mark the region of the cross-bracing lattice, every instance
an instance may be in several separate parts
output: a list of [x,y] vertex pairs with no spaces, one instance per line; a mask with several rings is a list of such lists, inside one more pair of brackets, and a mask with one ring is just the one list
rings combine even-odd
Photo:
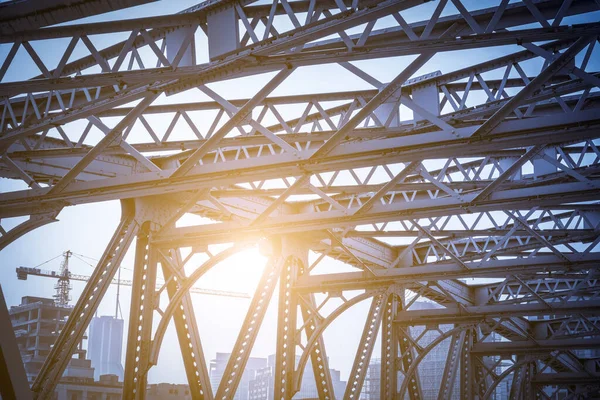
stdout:
[[[156,363],[167,324],[173,319],[192,396],[201,399],[233,397],[270,299],[279,283],[275,399],[288,399],[298,390],[305,364],[311,361],[320,398],[334,398],[322,332],[341,314],[362,300],[372,301],[366,321],[355,329],[361,338],[343,398],[358,399],[373,352],[381,359],[380,398],[421,399],[422,395],[419,363],[441,342],[450,343],[437,398],[450,398],[456,386],[464,399],[489,399],[502,382],[510,381],[510,398],[585,398],[599,392],[599,248],[600,84],[598,48],[600,2],[592,0],[453,1],[393,0],[209,0],[179,13],[127,20],[79,24],[76,19],[148,2],[144,0],[86,1],[50,10],[38,1],[0,4],[0,41],[5,51],[0,62],[0,176],[25,181],[29,189],[0,194],[0,218],[24,220],[10,229],[0,228],[0,249],[39,226],[53,221],[65,206],[121,199],[122,219],[33,387],[35,398],[48,399],[133,239],[137,237],[135,265],[123,399],[144,399],[147,371]],[[265,239],[270,242],[270,256],[216,394],[212,390],[188,288],[206,272],[238,251]],[[355,267],[357,272],[313,275],[316,264],[334,258]],[[220,94],[215,82],[261,86],[249,97]],[[207,261],[186,276],[184,247],[205,255]],[[40,55],[47,40],[62,42],[62,51],[51,66]],[[212,224],[175,227],[186,213],[214,220]],[[429,299],[444,307],[430,310],[410,310],[416,299]],[[304,71],[324,72],[316,91]],[[164,275],[166,291],[154,292],[157,271]],[[340,306],[325,314],[323,305],[335,298]],[[211,246],[225,243],[231,247],[216,254]],[[426,344],[421,340],[426,333],[437,338]],[[46,27],[71,20],[73,25]],[[310,264],[308,251],[319,256]],[[24,62],[31,68],[15,73]],[[383,346],[374,348],[379,335]]]

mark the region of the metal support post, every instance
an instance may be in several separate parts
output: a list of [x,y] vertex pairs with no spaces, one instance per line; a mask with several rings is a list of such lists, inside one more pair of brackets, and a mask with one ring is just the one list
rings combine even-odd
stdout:
[[1,286],[0,287],[0,324],[3,328],[0,331],[0,398],[6,400],[28,400],[32,399],[32,395],[27,378],[14,332],[12,328],[12,324]]
[[149,351],[151,343],[152,323],[156,301],[155,290],[157,267],[156,250],[149,245],[152,223],[148,221],[142,225],[137,238],[131,302],[124,377],[123,400],[145,400],[147,383],[147,375],[149,367]]
[[213,59],[223,54],[236,50],[239,45],[239,31],[236,11],[234,5],[229,5],[207,14],[209,58]]
[[299,269],[301,265],[299,258],[293,255],[284,255],[286,258],[280,277],[279,286],[279,298],[275,368],[274,395],[274,400],[287,400],[293,398],[293,381],[295,369],[296,333],[298,300],[297,296],[292,292],[292,288]]
[[473,344],[473,338],[469,328],[463,338],[461,345],[462,347],[460,368],[461,366],[460,383],[460,393],[461,399],[470,400],[475,400],[475,378],[473,360],[471,356],[470,350]]
[[395,397],[397,390],[397,383],[398,379],[397,366],[399,360],[398,353],[398,339],[394,332],[394,326],[393,322],[398,308],[398,300],[396,295],[392,293],[388,295],[384,304],[382,324],[381,349],[381,360],[380,395],[380,399],[389,399]]
[[488,384],[488,378],[484,373],[483,366],[478,363],[476,356],[471,353],[472,346],[478,342],[478,330],[474,326],[463,331],[464,335],[461,336],[462,345],[461,354],[461,362],[460,391],[461,399],[481,399],[486,392]]

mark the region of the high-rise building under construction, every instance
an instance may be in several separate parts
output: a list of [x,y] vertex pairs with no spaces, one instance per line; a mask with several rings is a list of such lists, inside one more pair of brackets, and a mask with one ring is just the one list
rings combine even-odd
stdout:
[[[12,325],[23,361],[28,380],[32,382],[38,374],[48,354],[58,335],[72,311],[72,307],[59,305],[52,299],[30,296],[24,296],[20,305],[11,307],[9,311]],[[90,361],[86,357],[86,352],[79,342],[75,358],[71,358],[63,376],[82,378],[93,378],[94,374]]]

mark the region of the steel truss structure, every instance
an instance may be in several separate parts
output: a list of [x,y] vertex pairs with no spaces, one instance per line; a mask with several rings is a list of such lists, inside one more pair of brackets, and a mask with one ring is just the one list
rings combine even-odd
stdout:
[[[600,2],[592,0],[499,0],[484,4],[462,0],[210,0],[176,14],[114,21],[49,26],[149,2],[145,0],[81,1],[62,6],[40,0],[0,3],[0,41],[7,50],[0,62],[0,176],[24,181],[30,189],[0,193],[0,219],[22,218],[12,229],[1,228],[0,248],[56,218],[65,206],[119,199],[123,207],[120,223],[31,390],[34,399],[49,399],[132,240],[137,236],[123,399],[144,399],[148,369],[156,364],[166,328],[173,320],[192,396],[196,399],[232,399],[269,303],[278,286],[278,314],[274,398],[290,399],[299,389],[304,367],[311,361],[321,399],[334,399],[323,332],[339,315],[361,301],[371,301],[353,366],[343,398],[358,400],[377,337],[381,335],[381,399],[424,398],[418,365],[437,344],[450,343],[438,399],[450,399],[456,386],[462,399],[489,399],[501,383],[510,382],[510,399],[594,398],[600,392],[600,288],[597,265],[600,260],[600,76],[595,50],[600,32]],[[231,255],[266,238],[270,255],[217,392],[212,392],[189,289],[204,274]],[[325,64],[339,66],[370,89],[335,91],[325,85],[320,93],[276,95],[271,93],[301,69]],[[207,85],[219,81],[249,82],[260,76],[269,79],[252,97],[228,99]],[[496,45],[511,50],[456,69],[450,61],[454,54],[484,54]],[[56,65],[45,64],[38,53],[43,41],[53,39],[67,44]],[[356,272],[313,274],[316,264],[329,257],[356,267]],[[20,53],[40,74],[17,80],[7,78]],[[370,60],[395,70],[391,82],[379,81],[360,61]],[[187,213],[213,220],[210,224],[180,227],[175,223]],[[411,305],[421,297],[440,304],[440,309],[411,310]],[[182,268],[199,252],[208,260],[187,275]],[[403,67],[385,61],[402,55],[411,60]],[[170,121],[163,133],[150,120],[154,117]],[[112,44],[102,47],[90,40],[107,34]],[[155,291],[159,266],[167,283]],[[341,305],[325,314],[324,304],[335,299]],[[426,331],[438,336],[426,346],[421,340]],[[77,46],[87,49],[84,56],[72,57]],[[229,243],[228,249],[215,253],[213,245]],[[200,93],[210,101],[189,101]],[[319,257],[309,264],[309,250]],[[193,249],[187,259],[180,249]]]

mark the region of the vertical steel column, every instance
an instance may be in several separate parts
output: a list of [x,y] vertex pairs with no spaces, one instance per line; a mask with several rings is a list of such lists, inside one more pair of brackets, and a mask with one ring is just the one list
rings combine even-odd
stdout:
[[156,251],[149,246],[149,239],[151,222],[147,221],[142,226],[137,238],[129,323],[123,392],[122,399],[127,400],[143,400],[146,394],[147,378],[149,363],[149,351],[151,343],[152,323],[155,301],[156,267],[157,269]]
[[297,318],[297,312],[298,304],[297,297],[293,295],[291,289],[295,280],[300,263],[298,257],[286,255],[285,263],[281,272],[279,284],[279,296],[276,357],[274,391],[274,400],[287,400],[292,398],[293,394],[293,382],[295,367],[295,357]]
[[[184,365],[192,399],[212,400],[212,390],[204,354],[199,334],[193,306],[191,299],[190,294],[186,293],[183,297],[179,305],[178,310],[174,313],[173,318]],[[177,291],[178,285],[176,280],[170,280],[172,274],[168,267],[161,262],[164,279],[168,282],[167,287],[167,293],[170,299],[174,296]],[[176,248],[173,252],[176,267],[182,271],[183,267],[179,253]]]
[[[489,364],[486,363],[487,358],[481,357],[478,363],[478,358],[470,353],[470,349],[469,351],[470,363],[476,375],[475,377],[476,381],[475,393],[476,397],[481,399],[487,391],[488,387],[492,384],[491,376],[487,373],[486,369],[490,368]],[[474,328],[471,330],[472,340],[473,343],[479,342],[482,336],[480,328]],[[465,350],[461,350],[464,352]]]
[[465,330],[465,335],[462,343],[461,358],[461,379],[460,383],[461,399],[478,399],[483,397],[486,392],[488,383],[482,365],[478,364],[477,357],[471,354],[471,350],[473,346],[478,340],[478,330],[474,327]]
[[474,381],[475,377],[473,371],[472,361],[474,361],[470,354],[473,344],[473,338],[471,334],[471,329],[468,329],[462,343],[461,360],[461,370],[460,393],[461,399],[470,400],[474,399],[474,389],[475,383]]
[[[383,310],[382,329],[381,372],[380,385],[380,397],[383,399],[394,398],[398,390],[397,385],[399,368],[406,374],[414,361],[413,350],[408,337],[408,333],[405,333],[393,323],[399,310],[402,309],[402,299],[399,299],[396,293],[388,294]],[[417,370],[410,376],[409,392],[410,400],[417,400],[422,398],[420,383]]]
[[[540,392],[543,388],[538,386],[533,382],[533,378],[537,375],[538,367],[537,369],[537,364],[535,361],[530,363],[527,371],[526,382],[527,383],[526,388],[526,398],[529,399],[536,399],[536,400],[541,398]],[[577,388],[580,385],[576,385]]]
[[207,12],[207,28],[208,48],[209,56],[211,60],[222,54],[236,50],[240,44],[239,31],[237,15],[234,5],[224,5],[213,11]]
[[384,304],[382,325],[381,348],[381,366],[380,389],[380,399],[390,399],[395,398],[397,390],[397,373],[398,351],[398,340],[396,336],[393,322],[397,313],[398,305],[398,301],[396,295],[392,293],[388,295]]
[[388,297],[384,294],[380,294],[373,298],[356,354],[352,368],[349,377],[343,399],[359,399],[362,388],[372,354],[383,315],[384,300]]
[[6,400],[27,400],[32,399],[32,395],[13,329],[1,285],[0,288],[0,325],[3,329],[0,329],[0,398]]

